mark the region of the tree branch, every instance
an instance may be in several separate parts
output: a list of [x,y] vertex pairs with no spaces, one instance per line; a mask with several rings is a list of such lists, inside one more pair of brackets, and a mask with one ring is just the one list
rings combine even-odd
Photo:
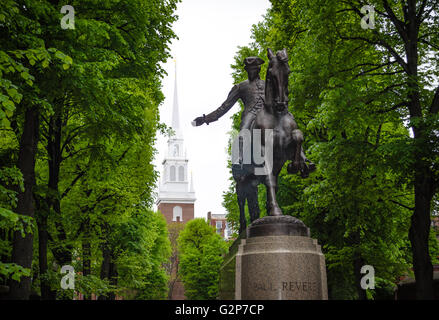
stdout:
[[84,171],[79,172],[77,176],[75,178],[65,190],[62,194],[61,197],[61,199],[65,197],[73,187],[80,178],[85,174],[86,170],[82,170]]
[[408,35],[405,27],[406,27],[405,23],[397,18],[391,7],[389,5],[387,0],[383,0],[383,5],[389,17],[389,18],[396,28],[400,36],[401,36],[405,43],[408,43],[409,39],[408,40]]
[[409,105],[408,104],[408,103],[404,101],[404,102],[399,103],[388,109],[377,111],[378,114],[386,113],[397,109],[400,107]]
[[[407,74],[411,74],[407,64],[401,57],[385,40],[381,39],[373,40],[363,37],[347,37],[343,36],[339,33],[337,29],[336,30],[339,36],[342,40],[352,40],[363,41],[373,45],[376,45],[384,47],[395,59],[403,68]],[[374,32],[375,35],[380,36],[375,30]]]
[[366,102],[365,101],[366,105],[371,103],[375,101],[375,97],[377,97],[377,96],[385,93],[396,87],[402,86],[404,84],[402,83],[398,83],[393,85],[388,86],[382,90],[374,94],[374,98],[371,99]]
[[78,127],[77,127],[70,132],[67,137],[64,143],[61,148],[61,155],[68,143],[69,143],[77,136],[82,132],[80,131],[79,131],[74,134],[72,133],[74,132],[85,126],[85,124]]
[[437,46],[424,39],[420,39],[421,42],[426,44],[437,50],[439,50],[439,46]]
[[416,208],[413,207],[409,207],[394,200],[389,200],[389,201],[398,205],[412,211]]
[[88,146],[84,148],[82,148],[74,152],[70,153],[66,157],[62,157],[61,160],[62,161],[63,161],[71,157],[72,157],[78,153],[85,150],[93,148],[94,147]]
[[426,5],[428,1],[427,0],[423,0],[419,9],[416,16],[417,23],[420,23],[421,19],[422,19],[422,15],[425,9]]
[[382,125],[381,122],[377,130],[376,139],[374,149],[376,150],[378,148],[381,134]]
[[425,15],[422,16],[421,12],[420,11],[417,16],[417,20],[418,28],[422,22],[428,17],[429,17],[432,12],[439,3],[439,0],[437,0],[431,5],[430,9],[426,12],[425,11]]

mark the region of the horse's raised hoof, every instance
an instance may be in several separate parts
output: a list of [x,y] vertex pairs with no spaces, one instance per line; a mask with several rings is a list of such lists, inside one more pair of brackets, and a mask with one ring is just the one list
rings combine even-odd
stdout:
[[314,172],[316,169],[316,165],[314,163],[310,162],[307,164],[309,172]]
[[316,169],[316,165],[313,163],[309,161],[308,161],[304,163],[300,170],[302,179],[303,178],[307,178],[312,171],[313,173]]
[[309,172],[306,168],[305,170],[301,171],[301,178],[305,178],[309,177]]
[[287,167],[287,172],[290,174],[294,174],[298,173],[299,169],[298,167],[293,164],[293,162],[290,162]]

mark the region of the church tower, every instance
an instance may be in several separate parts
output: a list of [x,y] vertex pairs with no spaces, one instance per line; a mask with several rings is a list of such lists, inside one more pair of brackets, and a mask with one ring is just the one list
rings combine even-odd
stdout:
[[182,131],[180,125],[178,101],[177,88],[177,71],[175,68],[175,78],[174,97],[172,115],[172,129],[175,133],[169,137],[167,151],[164,159],[162,163],[163,168],[157,203],[158,209],[165,217],[168,224],[174,222],[181,222],[185,223],[190,220],[194,219],[194,204],[196,200],[192,177],[192,173],[189,178],[188,167],[188,161],[184,147],[184,141]]

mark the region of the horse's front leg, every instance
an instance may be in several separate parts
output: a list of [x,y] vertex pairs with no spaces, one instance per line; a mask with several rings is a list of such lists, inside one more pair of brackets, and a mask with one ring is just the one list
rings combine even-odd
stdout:
[[303,170],[305,165],[302,157],[302,153],[303,133],[298,129],[296,129],[292,131],[292,141],[288,149],[289,151],[289,158],[292,162],[288,165],[288,172],[291,174],[297,173],[299,170]]
[[307,168],[309,172],[312,172],[316,170],[316,165],[311,161],[307,158],[303,150],[303,146],[302,145],[301,152],[301,159]]
[[278,216],[283,214],[277,202],[276,198],[277,180],[277,176],[276,176],[272,173],[271,173],[266,176],[265,183],[267,191],[267,213],[270,215],[274,216]]

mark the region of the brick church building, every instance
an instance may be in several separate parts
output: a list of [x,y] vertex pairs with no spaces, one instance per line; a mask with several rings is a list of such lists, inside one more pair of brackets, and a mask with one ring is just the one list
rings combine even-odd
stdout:
[[[156,203],[158,209],[165,217],[168,225],[175,223],[186,223],[194,218],[194,204],[196,200],[192,176],[188,174],[188,160],[184,146],[183,134],[180,125],[178,101],[177,88],[177,74],[175,71],[175,80],[174,97],[172,115],[172,127],[174,134],[168,140],[168,145],[162,165],[163,165],[161,179],[159,186],[158,198]],[[172,290],[169,295],[170,300],[179,300],[184,299],[184,291],[182,282],[177,278]],[[175,276],[178,269],[178,260],[172,268],[172,275]]]

